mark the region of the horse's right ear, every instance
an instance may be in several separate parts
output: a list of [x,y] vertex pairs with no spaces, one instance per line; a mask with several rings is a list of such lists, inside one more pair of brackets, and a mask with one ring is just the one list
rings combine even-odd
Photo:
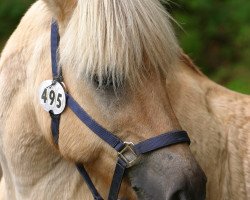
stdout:
[[77,0],[43,0],[46,4],[48,8],[52,13],[54,18],[59,21],[59,22],[64,23],[69,19],[72,14],[77,3]]

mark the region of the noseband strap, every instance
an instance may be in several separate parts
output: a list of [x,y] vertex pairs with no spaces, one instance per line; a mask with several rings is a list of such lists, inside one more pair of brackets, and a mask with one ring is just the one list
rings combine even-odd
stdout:
[[[139,157],[144,154],[149,153],[158,149],[166,147],[175,144],[182,143],[186,143],[190,144],[190,140],[186,131],[173,131],[163,134],[157,136],[146,140],[134,145],[133,143],[129,142],[124,142],[112,133],[105,129],[92,118],[74,99],[70,94],[66,93],[66,104],[81,121],[94,133],[118,152],[118,158],[109,193],[108,200],[117,200],[120,188],[124,174],[126,169],[134,166],[137,162]],[[53,20],[51,27],[51,48],[52,70],[53,77],[54,81],[58,82],[62,84],[63,79],[61,67],[58,67],[58,50],[60,37],[59,34],[59,30],[57,22]],[[81,163],[76,163],[76,167],[77,169],[88,186],[95,200],[104,200],[98,192],[84,167]],[[52,120],[51,123],[51,129],[54,142],[58,145],[59,134],[60,114],[55,116],[51,110],[50,115]]]

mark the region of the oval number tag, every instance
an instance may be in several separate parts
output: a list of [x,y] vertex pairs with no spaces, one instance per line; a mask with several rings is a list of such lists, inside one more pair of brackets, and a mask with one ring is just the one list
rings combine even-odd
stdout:
[[39,90],[39,99],[40,103],[44,109],[45,110],[48,112],[52,110],[54,114],[60,114],[64,111],[66,104],[66,97],[64,89],[60,83],[59,82],[55,82],[54,85],[52,80],[48,80],[41,83]]

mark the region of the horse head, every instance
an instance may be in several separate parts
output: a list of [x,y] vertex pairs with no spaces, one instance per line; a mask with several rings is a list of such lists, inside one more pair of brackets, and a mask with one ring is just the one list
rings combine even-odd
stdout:
[[[132,142],[135,144],[169,131],[182,129],[171,106],[167,84],[167,76],[174,76],[175,72],[179,69],[177,64],[180,59],[181,51],[175,38],[170,22],[171,18],[162,5],[159,0],[74,0],[43,0],[51,13],[51,18],[55,18],[59,25],[60,43],[58,50],[60,56],[59,63],[61,67],[67,92],[72,95],[81,107],[99,124],[117,137],[124,141]],[[187,143],[179,143],[141,156],[135,165],[127,170],[121,189],[119,197],[123,199],[188,199],[197,200],[205,198],[206,177],[194,158]],[[63,157],[71,161],[84,164],[89,171],[91,177],[95,177],[94,182],[102,195],[106,196],[112,179],[116,158],[116,152],[97,136],[83,123],[78,119],[70,109],[66,108],[61,116],[58,145],[58,150]],[[38,107],[38,120],[44,123],[43,130],[46,138],[52,143],[50,127],[50,117]],[[44,76],[51,77],[51,73],[47,69]]]

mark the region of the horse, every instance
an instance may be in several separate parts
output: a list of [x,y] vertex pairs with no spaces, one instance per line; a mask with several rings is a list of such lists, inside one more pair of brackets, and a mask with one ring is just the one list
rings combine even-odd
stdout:
[[[51,120],[50,115],[39,105],[40,96],[46,101],[47,95],[37,95],[42,81],[52,79],[51,68],[56,60],[49,58],[54,53],[55,45],[58,50],[59,60],[64,79],[65,90],[74,97],[84,110],[99,124],[114,135],[109,134],[98,125],[98,130],[102,129],[102,135],[106,134],[112,139],[132,142],[136,144],[147,139],[155,137],[161,133],[182,129],[171,108],[165,88],[165,77],[166,69],[177,60],[178,47],[167,19],[167,15],[159,1],[112,1],[108,0],[71,1],[39,1],[32,6],[8,42],[1,56],[1,84],[2,103],[1,110],[2,115],[1,122],[1,164],[3,171],[3,177],[1,181],[1,199],[93,199],[91,191],[95,190],[95,199],[107,198],[112,199],[117,199],[115,195],[108,198],[108,192],[116,162],[116,152],[96,136],[91,129],[81,122],[67,106],[60,118],[59,135],[55,143],[50,130]],[[185,198],[204,199],[205,193],[205,176],[190,151],[187,142],[178,144],[141,156],[135,165],[127,169],[128,173],[120,190],[119,199],[136,199],[137,194],[139,199],[181,199]],[[134,154],[135,145],[122,143],[126,148],[119,150],[119,164],[124,163],[127,158],[124,151]],[[84,174],[86,169],[88,173],[86,182],[83,182],[78,170]],[[118,168],[118,173],[124,173],[125,169]],[[111,191],[120,184],[115,182]],[[68,98],[68,104],[72,105],[72,98]],[[60,34],[60,45],[56,40]],[[73,37],[75,41],[69,40],[69,36]],[[57,44],[50,46],[50,41]],[[63,102],[58,95],[57,100]],[[57,21],[52,23],[52,17]],[[101,195],[96,196],[97,190]],[[151,32],[153,26],[156,30]]]
[[[208,199],[250,199],[250,141],[249,137],[250,97],[229,90],[211,81],[195,66],[191,60],[180,48],[171,25],[171,17],[159,0],[101,0],[39,0],[28,11],[7,43],[2,53],[0,63],[1,119],[0,160],[3,173],[0,186],[0,199],[93,199],[87,184],[83,181],[74,164],[84,165],[97,189],[103,197],[108,200],[108,192],[114,170],[117,153],[75,116],[73,111],[67,107],[61,114],[58,139],[57,143],[53,140],[50,115],[40,106],[38,91],[43,80],[52,80],[51,66],[53,62],[50,51],[50,33],[52,18],[56,20],[59,26],[60,44],[58,44],[58,61],[63,74],[63,81],[67,90],[96,122],[122,140],[137,143],[173,130],[187,130],[191,139],[191,145],[184,143],[174,144],[140,156],[135,164],[127,169],[119,194],[119,199],[205,199],[205,193]],[[129,151],[133,151],[133,145]]]

